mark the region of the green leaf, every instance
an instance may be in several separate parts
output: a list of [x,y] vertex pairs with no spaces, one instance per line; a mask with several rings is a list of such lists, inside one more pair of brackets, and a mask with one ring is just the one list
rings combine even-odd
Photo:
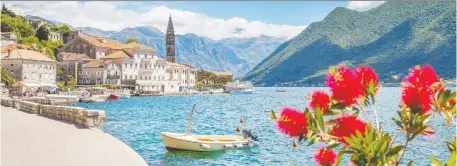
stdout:
[[331,150],[339,146],[340,144],[339,143],[335,143],[335,144],[330,145],[326,147],[327,150]]
[[325,131],[322,112],[320,109],[316,109],[315,112],[316,119],[321,130],[321,131]]
[[337,157],[336,161],[335,166],[339,166],[346,150],[345,148],[344,148],[340,150],[337,156]]
[[410,160],[407,165],[408,166],[412,166],[413,160]]
[[447,163],[448,166],[455,165],[456,161],[456,155],[457,155],[455,151],[453,151],[450,158]]
[[309,146],[315,144],[318,140],[320,138],[316,137],[313,137],[312,139],[307,146]]
[[437,166],[443,166],[443,164],[440,164],[442,163],[435,158],[431,156],[428,158],[432,161],[431,162]]

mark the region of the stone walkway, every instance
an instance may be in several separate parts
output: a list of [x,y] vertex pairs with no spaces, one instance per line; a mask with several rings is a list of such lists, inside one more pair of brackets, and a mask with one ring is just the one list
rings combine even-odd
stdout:
[[147,164],[134,150],[116,138],[97,129],[88,129],[61,121],[50,119],[34,114],[30,114],[13,109],[14,108],[0,106],[1,126],[1,165],[10,166],[105,166],[146,166]]

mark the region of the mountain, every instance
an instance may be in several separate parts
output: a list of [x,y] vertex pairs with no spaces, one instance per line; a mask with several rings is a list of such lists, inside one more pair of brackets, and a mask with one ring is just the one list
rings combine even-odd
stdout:
[[[285,41],[285,39],[263,36],[255,38],[231,38],[219,40],[214,40],[193,34],[187,34],[183,35],[176,35],[176,50],[177,62],[182,63],[186,63],[199,69],[219,71],[231,71],[236,77],[245,74],[283,42]],[[157,49],[158,55],[165,59],[164,47],[165,41],[164,33],[152,26],[138,26],[140,27],[126,28],[116,33],[113,34],[108,38],[120,41],[124,43],[130,38],[135,38],[141,43]]]
[[59,27],[65,25],[66,25],[72,30],[83,30],[84,34],[91,36],[100,37],[107,37],[116,32],[114,31],[106,31],[99,29],[91,27],[74,27],[69,24],[64,23],[56,21],[45,19],[41,17],[37,16],[30,15],[26,15],[25,18],[30,19],[35,19],[44,21],[51,25],[55,25]]
[[68,24],[56,21],[50,20],[45,19],[38,16],[29,15],[25,15],[27,16],[24,16],[24,18],[29,19],[41,20],[47,22],[48,24],[55,25],[59,27],[65,25],[66,25],[71,29],[73,30],[76,29],[72,26]]
[[117,32],[115,31],[106,31],[99,29],[91,27],[77,27],[71,30],[82,30],[85,35],[87,35],[97,37],[108,37]]
[[[331,65],[345,65],[352,68],[361,65],[368,65],[373,67],[383,82],[395,83],[401,81],[403,77],[407,75],[408,69],[418,64],[431,64],[439,76],[448,79],[456,79],[456,3],[440,1],[436,2],[415,2],[389,1],[377,7],[364,12],[360,12],[340,7],[336,8],[321,21],[313,23],[298,35],[282,44],[265,59],[243,77],[243,80],[250,80],[255,84],[264,86],[287,85],[313,85],[323,83],[325,74]],[[392,74],[400,77],[397,82],[391,79]]]

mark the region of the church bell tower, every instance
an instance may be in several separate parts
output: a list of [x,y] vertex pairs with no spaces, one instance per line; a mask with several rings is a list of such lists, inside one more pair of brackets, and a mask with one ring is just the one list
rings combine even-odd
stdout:
[[170,15],[167,28],[166,35],[165,43],[166,47],[166,59],[168,62],[172,62],[174,63],[176,62],[175,49],[175,35],[172,20],[171,15]]

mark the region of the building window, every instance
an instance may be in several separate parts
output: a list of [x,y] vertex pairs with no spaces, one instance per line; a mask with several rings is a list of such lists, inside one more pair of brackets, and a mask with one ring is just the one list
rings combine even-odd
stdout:
[[127,76],[125,76],[124,79],[127,79]]

